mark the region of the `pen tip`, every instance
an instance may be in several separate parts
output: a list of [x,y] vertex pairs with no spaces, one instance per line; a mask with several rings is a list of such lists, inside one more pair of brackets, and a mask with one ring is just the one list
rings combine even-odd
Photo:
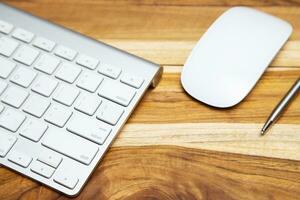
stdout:
[[265,131],[263,130],[261,130],[261,136],[265,135]]

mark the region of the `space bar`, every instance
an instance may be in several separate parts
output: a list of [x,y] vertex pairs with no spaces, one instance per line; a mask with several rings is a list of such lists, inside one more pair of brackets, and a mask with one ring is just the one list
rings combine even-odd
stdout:
[[89,165],[95,156],[98,151],[98,146],[93,143],[79,137],[73,134],[67,132],[63,132],[55,130],[48,130],[45,135],[41,144],[53,150],[65,155],[78,161],[86,165]]

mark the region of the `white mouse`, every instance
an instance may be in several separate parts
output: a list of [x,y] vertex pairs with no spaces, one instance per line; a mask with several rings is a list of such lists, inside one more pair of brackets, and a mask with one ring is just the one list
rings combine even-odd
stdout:
[[234,106],[244,99],[254,86],[270,63],[289,37],[292,31],[291,25],[285,21],[265,13],[246,7],[235,7],[228,10],[224,13],[213,23],[194,48],[188,58],[183,68],[181,76],[182,87],[194,98],[211,106],[223,108]]

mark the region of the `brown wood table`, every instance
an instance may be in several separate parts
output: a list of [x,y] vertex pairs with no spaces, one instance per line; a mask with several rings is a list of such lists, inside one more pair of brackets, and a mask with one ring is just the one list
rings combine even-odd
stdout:
[[[165,71],[161,82],[157,88],[149,90],[131,117],[116,141],[96,170],[77,199],[135,199],[139,200],[150,199],[189,199],[300,199],[300,95],[296,98],[269,134],[264,137],[259,137],[259,130],[273,108],[286,92],[300,74],[300,0],[230,0],[162,0],[121,0],[117,1],[101,0],[56,0],[6,0],[7,3],[125,50],[162,65]],[[276,58],[252,92],[242,103],[233,108],[220,110],[209,107],[195,101],[184,92],[180,84],[180,73],[183,64],[193,46],[213,21],[225,10],[235,5],[245,5],[254,7],[287,20],[293,25],[294,31],[289,41]],[[0,166],[0,199],[68,199],[64,195]]]

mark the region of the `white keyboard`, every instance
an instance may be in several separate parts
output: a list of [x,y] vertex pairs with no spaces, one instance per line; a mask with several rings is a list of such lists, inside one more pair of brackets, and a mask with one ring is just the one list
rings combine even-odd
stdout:
[[0,3],[0,163],[6,166],[70,196],[78,194],[94,169],[150,84],[158,79],[162,71],[159,66],[83,36]]

